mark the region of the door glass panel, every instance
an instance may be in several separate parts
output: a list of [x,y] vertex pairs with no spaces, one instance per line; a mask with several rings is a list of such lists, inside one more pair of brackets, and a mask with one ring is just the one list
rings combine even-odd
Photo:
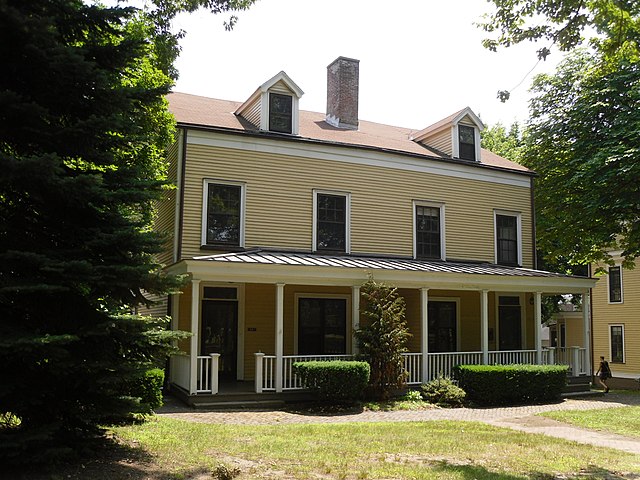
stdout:
[[499,323],[499,350],[522,350],[522,339],[520,298],[516,296],[499,296],[499,303],[498,311]]
[[223,301],[203,300],[202,305],[201,344],[200,355],[208,355],[212,353],[219,353],[219,376],[223,379],[235,379],[237,366],[237,301]]
[[429,301],[428,306],[428,350],[435,353],[442,352],[455,352],[457,349],[457,323],[456,302],[436,301]]

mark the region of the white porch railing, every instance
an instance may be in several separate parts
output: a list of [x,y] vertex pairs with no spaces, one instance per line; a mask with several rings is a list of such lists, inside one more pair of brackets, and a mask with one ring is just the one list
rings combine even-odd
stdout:
[[[301,379],[293,372],[293,364],[297,362],[316,361],[347,360],[352,359],[354,355],[307,355],[305,356],[283,356],[283,381],[282,390],[299,390],[304,388],[301,383]],[[276,355],[267,355],[260,353],[255,353],[256,363],[255,389],[258,394],[264,391],[276,391],[275,376]]]
[[195,391],[192,391],[191,378],[191,360],[189,354],[178,355],[174,355],[170,357],[171,378],[171,382],[190,393],[197,393],[218,394],[218,378],[219,358],[220,354],[215,353],[207,356],[198,356],[196,360],[196,374]]
[[406,383],[409,385],[414,385],[422,383],[421,361],[422,357],[422,353],[403,353],[404,363],[404,367],[408,374]]
[[445,353],[428,353],[427,355],[429,368],[429,380],[437,378],[439,376],[450,377],[452,374],[452,370],[455,365],[464,364],[482,364],[482,352],[449,352]]
[[537,364],[537,354],[536,350],[513,350],[509,351],[489,351],[489,365],[529,364]]
[[573,376],[586,375],[588,371],[586,352],[586,348],[574,346],[575,347],[563,347],[549,348],[548,351],[553,351],[554,363],[560,365],[569,365],[571,372]]

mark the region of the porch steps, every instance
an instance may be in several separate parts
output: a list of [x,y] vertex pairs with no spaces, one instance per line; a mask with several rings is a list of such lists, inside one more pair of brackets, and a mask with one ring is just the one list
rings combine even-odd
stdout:
[[294,403],[312,400],[314,396],[307,392],[285,392],[281,393],[267,392],[259,394],[252,392],[237,392],[229,393],[221,392],[215,395],[200,394],[198,395],[190,395],[182,389],[173,387],[171,390],[171,395],[194,409],[209,409],[213,410],[224,409],[238,410],[247,409],[276,409],[284,407],[288,403]]
[[562,398],[579,398],[599,396],[604,395],[600,390],[591,390],[591,378],[584,375],[575,377],[571,376],[567,378],[567,384],[564,389],[562,394]]

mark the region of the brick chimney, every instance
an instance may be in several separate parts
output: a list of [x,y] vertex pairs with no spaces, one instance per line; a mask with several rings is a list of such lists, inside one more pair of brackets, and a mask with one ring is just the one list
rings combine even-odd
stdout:
[[359,60],[352,59],[344,57],[339,57],[327,67],[327,99],[326,122],[338,128],[357,130],[358,126],[359,65]]

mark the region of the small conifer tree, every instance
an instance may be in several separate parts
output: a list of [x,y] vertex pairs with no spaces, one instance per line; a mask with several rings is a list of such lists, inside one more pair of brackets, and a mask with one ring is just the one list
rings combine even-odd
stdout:
[[386,399],[394,389],[401,388],[406,380],[406,372],[402,355],[407,351],[406,343],[411,335],[408,330],[405,319],[405,300],[397,294],[397,288],[376,282],[371,276],[361,289],[363,301],[362,315],[366,318],[365,323],[356,333],[361,353],[371,365],[370,383],[373,395],[379,398]]

